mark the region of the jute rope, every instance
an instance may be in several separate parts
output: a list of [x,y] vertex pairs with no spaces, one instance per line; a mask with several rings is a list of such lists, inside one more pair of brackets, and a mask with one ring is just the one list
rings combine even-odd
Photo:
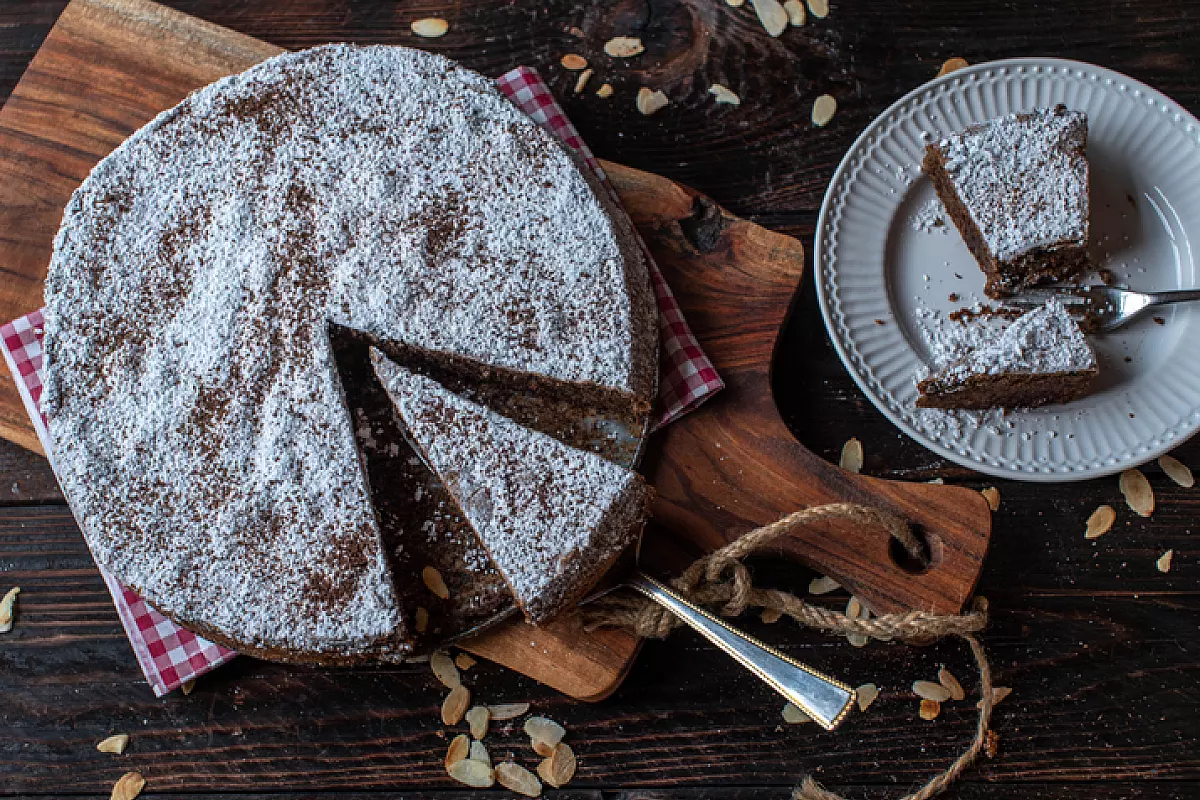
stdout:
[[[986,744],[993,705],[993,689],[990,665],[975,634],[987,625],[986,601],[978,597],[970,613],[959,615],[940,615],[917,611],[862,619],[851,618],[842,613],[809,603],[787,592],[755,588],[742,559],[794,530],[821,520],[839,518],[884,528],[916,559],[925,561],[924,548],[903,519],[884,511],[847,502],[803,509],[746,534],[725,547],[694,562],[673,584],[675,589],[696,604],[714,606],[721,603],[720,614],[735,617],[751,607],[780,611],[803,625],[835,634],[859,634],[883,641],[957,636],[967,642],[979,670],[981,699],[975,735],[969,746],[944,770],[901,800],[926,800],[942,792],[972,765]],[[670,611],[642,597],[615,593],[584,606],[585,625],[590,629],[608,626],[629,628],[642,637],[663,638],[682,623]],[[805,777],[791,800],[845,800],[840,796],[825,789],[811,777]]]

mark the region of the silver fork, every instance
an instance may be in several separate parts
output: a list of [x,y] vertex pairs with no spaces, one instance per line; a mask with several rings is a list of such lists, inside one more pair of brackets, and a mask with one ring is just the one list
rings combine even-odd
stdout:
[[1023,309],[1044,305],[1051,297],[1059,299],[1071,314],[1080,318],[1080,327],[1088,333],[1105,333],[1113,331],[1143,315],[1152,308],[1182,302],[1200,300],[1200,290],[1181,290],[1158,292],[1140,292],[1097,284],[1085,287],[1055,286],[1031,290],[1004,300],[1004,304]]

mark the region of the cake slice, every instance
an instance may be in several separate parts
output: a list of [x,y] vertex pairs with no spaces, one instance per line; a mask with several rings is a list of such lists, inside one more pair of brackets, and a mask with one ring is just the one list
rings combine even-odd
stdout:
[[1068,402],[1084,395],[1098,370],[1095,354],[1076,323],[1057,299],[1051,299],[1047,304],[1026,313],[998,331],[988,330],[986,320],[975,318],[960,324],[978,326],[981,343],[956,360],[952,361],[918,383],[919,396],[915,404],[920,407],[974,409],[1029,407]]
[[438,475],[511,590],[527,619],[537,625],[580,599],[641,531],[651,492],[637,473],[530,429],[445,389],[440,383],[398,365],[376,350],[372,350],[372,362],[410,436],[432,470]]
[[1087,116],[1059,105],[1054,108],[1004,116],[969,128],[927,146],[922,168],[931,179],[941,202],[986,276],[985,294],[996,299],[1036,284],[1067,279],[1084,271],[1089,230],[1089,172],[1085,152],[1087,137]]

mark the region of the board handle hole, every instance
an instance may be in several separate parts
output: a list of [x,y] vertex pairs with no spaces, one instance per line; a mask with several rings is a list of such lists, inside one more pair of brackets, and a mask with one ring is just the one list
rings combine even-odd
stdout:
[[921,544],[921,553],[919,558],[908,552],[902,543],[893,537],[889,539],[889,555],[895,565],[905,572],[911,575],[923,575],[941,563],[943,552],[943,543],[936,535],[928,533],[918,526],[913,526],[912,530],[914,535]]

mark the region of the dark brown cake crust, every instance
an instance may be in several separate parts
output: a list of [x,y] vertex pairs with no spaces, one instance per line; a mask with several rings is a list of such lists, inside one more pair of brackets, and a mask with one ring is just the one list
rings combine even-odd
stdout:
[[919,396],[916,401],[917,407],[932,408],[979,410],[994,408],[1031,408],[1046,405],[1067,403],[1086,395],[1096,371],[1047,374],[983,374],[971,376],[953,388],[941,387],[935,379],[928,378],[918,383]]

